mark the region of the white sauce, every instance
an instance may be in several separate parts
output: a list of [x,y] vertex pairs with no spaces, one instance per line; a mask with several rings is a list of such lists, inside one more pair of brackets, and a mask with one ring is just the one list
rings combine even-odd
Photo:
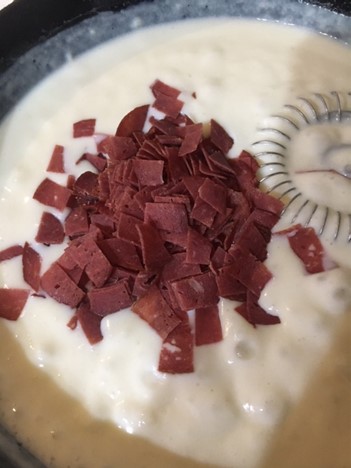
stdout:
[[[220,344],[196,348],[194,374],[169,376],[156,372],[161,340],[151,328],[128,309],[103,319],[103,341],[94,347],[89,346],[80,329],[73,332],[65,326],[73,312],[50,299],[30,297],[21,319],[7,325],[26,352],[28,359],[49,374],[61,387],[79,400],[95,418],[111,419],[115,425],[130,433],[138,434],[179,454],[221,466],[248,468],[257,466],[274,430],[291,406],[297,401],[332,340],[338,317],[350,306],[350,271],[344,268],[307,278],[300,262],[291,251],[285,239],[275,238],[269,248],[268,266],[274,276],[261,297],[263,307],[281,317],[281,325],[254,329],[233,311],[234,304],[223,300],[220,305],[224,339]],[[71,140],[71,123],[84,118],[97,117],[97,131],[113,133],[120,119],[132,108],[152,100],[149,85],[157,78],[184,90],[185,110],[196,122],[216,118],[236,139],[233,155],[250,146],[262,121],[296,96],[312,92],[346,88],[351,72],[351,51],[327,39],[290,27],[222,19],[175,24],[139,32],[107,44],[69,64],[38,87],[16,108],[0,129],[0,172],[3,185],[0,202],[0,219],[11,221],[0,226],[0,249],[29,240],[45,259],[43,270],[60,254],[64,246],[47,248],[35,244],[34,240],[43,206],[31,199],[33,192],[43,178],[54,144],[64,144],[67,172],[76,174],[91,166],[74,164],[81,153],[95,147],[91,138]],[[24,287],[19,258],[0,264],[0,283],[2,287]],[[351,263],[350,246],[338,246],[333,249]],[[50,174],[50,178],[61,182],[64,177]],[[198,99],[190,98],[194,90]]]

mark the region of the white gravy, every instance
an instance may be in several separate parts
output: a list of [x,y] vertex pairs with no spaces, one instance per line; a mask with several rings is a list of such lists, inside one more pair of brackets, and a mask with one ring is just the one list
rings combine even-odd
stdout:
[[[83,453],[72,458],[72,432],[81,422],[66,422],[57,438],[67,442],[55,444],[55,420],[48,424],[44,417],[28,419],[28,400],[20,395],[24,390],[16,385],[21,376],[8,365],[0,374],[1,408],[4,421],[48,466],[67,467],[127,466],[125,460],[136,467],[155,465],[155,456],[169,466],[188,466],[181,456],[203,463],[240,468],[258,467],[282,421],[294,410],[331,346],[351,301],[351,245],[325,246],[336,260],[342,257],[346,266],[314,276],[307,276],[300,262],[291,251],[286,240],[277,237],[270,243],[267,264],[274,276],[261,297],[261,305],[281,318],[281,325],[253,328],[233,311],[234,303],[222,299],[221,308],[224,340],[219,344],[197,348],[195,356],[196,373],[188,375],[165,375],[157,371],[161,339],[151,328],[128,309],[103,319],[103,342],[90,347],[79,328],[73,332],[66,326],[72,311],[48,298],[31,297],[18,321],[1,325],[4,339],[0,344],[1,355],[6,363],[19,361],[30,369],[32,364],[41,370],[30,382],[32,393],[36,387],[50,389],[60,408],[75,408],[84,427],[104,427],[101,431],[111,443],[102,444],[105,450],[91,449],[101,438],[87,435],[79,443],[89,447],[88,456]],[[64,248],[35,245],[34,239],[43,207],[31,198],[35,188],[46,175],[45,169],[55,143],[65,145],[66,172],[77,174],[90,166],[74,164],[83,151],[94,150],[93,138],[71,139],[71,123],[84,118],[97,117],[97,131],[113,133],[119,121],[133,107],[152,101],[149,85],[157,78],[184,91],[185,111],[196,121],[218,120],[236,140],[232,156],[250,147],[263,120],[299,95],[347,88],[351,74],[351,51],[331,40],[293,27],[226,19],[212,19],[173,24],[135,33],[108,43],[68,64],[33,90],[3,123],[0,129],[0,178],[3,187],[0,200],[0,219],[9,221],[0,225],[0,249],[28,240],[44,256],[43,272]],[[24,287],[19,258],[0,264],[0,287]],[[43,373],[79,404],[57,396],[57,388],[43,381]],[[165,455],[164,451],[143,447],[138,436],[177,455]],[[136,444],[126,442],[127,452],[119,429],[133,435]],[[114,439],[120,446],[124,462],[114,457]],[[38,440],[34,426],[42,423],[45,430],[37,429],[43,441]],[[51,178],[59,182],[66,177],[49,174]],[[19,355],[18,346],[22,348],[28,363]]]

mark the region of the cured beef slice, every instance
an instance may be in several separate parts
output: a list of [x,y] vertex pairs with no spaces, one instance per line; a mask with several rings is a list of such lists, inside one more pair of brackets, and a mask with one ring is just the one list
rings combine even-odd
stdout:
[[0,262],[6,261],[16,257],[22,255],[23,251],[23,246],[19,245],[13,245],[1,251],[0,252]]
[[96,119],[84,119],[73,124],[73,137],[75,138],[86,137],[94,135],[95,131],[95,129]]
[[101,288],[95,288],[88,292],[87,296],[89,300],[90,310],[97,315],[102,317],[130,306],[132,305],[132,299],[126,281],[122,280],[112,285]]
[[101,341],[103,337],[101,330],[101,323],[102,317],[99,316],[91,312],[89,304],[86,302],[82,302],[77,309],[75,316],[79,322],[90,344],[93,345]]
[[87,211],[82,207],[79,206],[71,210],[65,221],[64,226],[65,234],[70,237],[74,237],[79,236],[86,234],[89,230],[89,225]]
[[326,265],[326,255],[323,247],[314,229],[310,227],[306,228],[299,225],[295,225],[288,229],[277,234],[286,234],[291,248],[303,263],[307,272],[313,274],[322,272],[326,270],[325,263]]
[[188,218],[185,205],[181,203],[145,203],[144,218],[146,223],[152,224],[158,229],[168,231],[175,233],[183,233],[187,231],[188,227]]
[[88,234],[78,240],[69,247],[69,253],[80,268],[84,270],[88,277],[97,288],[98,288],[104,285],[112,272],[112,266],[101,250],[91,236]]
[[65,172],[64,165],[64,147],[60,145],[56,145],[54,148],[47,170],[48,172],[63,173]]
[[188,321],[182,321],[165,339],[162,345],[159,362],[158,369],[161,372],[176,374],[181,373],[190,373],[194,371],[193,356],[194,339]]
[[57,209],[62,212],[66,207],[72,192],[67,188],[60,185],[50,179],[46,178],[40,184],[34,193],[33,198],[43,204]]
[[216,305],[196,309],[195,314],[195,344],[198,346],[210,344],[215,343],[221,341],[223,337],[221,325],[218,308]]
[[[258,165],[249,153],[243,152],[232,161],[225,156],[234,142],[224,128],[212,119],[208,138],[203,131],[203,124],[194,122],[181,112],[183,102],[179,99],[180,91],[156,79],[151,89],[155,97],[152,107],[165,113],[163,118],[148,117],[149,106],[140,106],[125,116],[117,128],[116,135],[95,134],[95,119],[75,123],[75,137],[92,135],[97,144],[97,154],[84,153],[78,161],[88,160],[99,173],[85,171],[76,179],[69,177],[67,188],[45,179],[34,194],[34,199],[60,210],[69,209],[64,225],[65,233],[69,238],[67,249],[42,277],[41,288],[59,302],[78,308],[70,323],[73,329],[79,322],[91,345],[103,339],[100,328],[102,317],[129,306],[164,339],[159,362],[159,371],[172,373],[193,372],[193,346],[221,341],[222,333],[217,304],[220,296],[244,302],[238,310],[252,325],[277,323],[276,319],[267,318],[258,305],[259,294],[272,276],[264,264],[272,228],[278,219],[282,206],[281,202],[259,191],[256,175]],[[195,308],[195,338],[192,332],[187,313]],[[37,237],[47,240],[48,232]],[[47,223],[42,225],[41,230],[48,231]],[[149,130],[144,132],[145,122]]]
[[144,320],[164,339],[180,324],[181,320],[163,298],[159,289],[156,285],[153,285],[146,293],[133,304],[132,310]]
[[37,292],[40,287],[40,279],[41,259],[40,255],[27,243],[25,243],[23,251],[22,259],[23,273],[23,277],[27,284],[31,286],[33,290]]
[[59,219],[52,214],[48,212],[44,212],[41,218],[37,234],[35,238],[36,242],[49,245],[54,244],[60,244],[63,242],[65,235],[62,224]]
[[62,303],[74,308],[80,303],[84,296],[84,292],[80,289],[63,269],[56,263],[53,263],[41,278],[41,287],[46,293],[58,302]]
[[9,320],[14,321],[18,319],[26,303],[29,296],[30,292],[29,290],[21,289],[14,289],[0,288],[0,317]]
[[217,304],[219,299],[218,294],[218,290],[214,274],[211,272],[201,274],[171,282],[171,286],[181,310],[186,311]]

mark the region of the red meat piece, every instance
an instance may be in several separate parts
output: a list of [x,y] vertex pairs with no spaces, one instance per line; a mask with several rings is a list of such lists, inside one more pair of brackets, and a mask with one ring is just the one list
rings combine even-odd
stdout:
[[83,161],[88,161],[93,166],[100,172],[101,172],[105,169],[107,165],[107,161],[106,157],[102,154],[101,153],[97,154],[88,153],[84,153],[77,161],[76,164],[78,164]]
[[147,271],[157,271],[161,270],[166,263],[171,260],[171,256],[165,247],[164,242],[160,236],[157,229],[149,224],[143,223],[136,226],[139,235],[142,252],[142,257],[144,266]]
[[304,264],[306,271],[311,274],[317,273],[325,271],[325,251],[314,229],[310,227],[305,228],[299,225],[288,234],[288,240],[291,247],[294,252],[301,260]]
[[61,173],[65,173],[64,164],[64,147],[60,145],[56,145],[54,148],[49,164],[46,170],[49,172]]
[[163,178],[164,162],[157,160],[133,160],[133,168],[139,184],[141,187],[150,186],[157,186],[163,184],[164,180]]
[[91,345],[93,345],[101,341],[103,337],[101,330],[101,325],[102,317],[99,316],[91,312],[90,307],[88,302],[84,301],[77,307],[76,315],[77,319],[81,325],[82,329],[88,340]]
[[211,118],[210,126],[211,125],[210,135],[210,139],[213,144],[226,155],[234,143],[233,139],[218,122]]
[[67,188],[60,185],[50,179],[46,178],[40,184],[34,194],[32,198],[45,205],[53,207],[61,211],[65,209],[70,198],[72,192]]
[[78,239],[68,247],[68,252],[80,268],[84,270],[88,277],[93,283],[98,288],[104,285],[112,272],[112,266],[91,236],[89,234]]
[[187,231],[188,225],[188,220],[186,206],[182,203],[145,203],[144,220],[147,223],[153,224],[157,229],[169,231],[175,233],[182,233]]
[[193,152],[197,149],[201,141],[202,137],[203,125],[201,123],[197,124],[189,125],[185,127],[185,136],[181,144],[178,155],[181,157]]
[[89,227],[88,218],[86,210],[82,207],[78,206],[78,207],[72,209],[72,210],[67,217],[64,223],[64,229],[67,236],[72,237],[80,236],[87,233],[89,231]]
[[254,188],[250,193],[250,197],[255,207],[274,214],[280,216],[282,210],[284,206],[283,202],[272,196],[261,191],[261,190]]
[[14,289],[0,288],[0,317],[9,320],[13,321],[17,320],[20,316],[23,309],[28,299],[30,291],[23,289]]
[[175,374],[186,373],[190,373],[194,371],[193,355],[194,339],[188,321],[182,321],[173,331],[172,330],[164,341],[162,345],[159,361],[158,368],[160,372]]
[[168,85],[160,80],[157,79],[150,87],[151,90],[154,96],[155,97],[156,97],[160,94],[161,94],[176,98],[181,94],[181,91],[175,88]]
[[0,252],[0,262],[6,261],[16,257],[22,255],[23,251],[23,247],[20,245],[13,245],[1,251]]
[[73,124],[73,137],[75,138],[93,136],[95,132],[95,129],[96,119],[84,119]]
[[209,240],[194,229],[189,229],[187,235],[186,257],[185,261],[190,264],[207,265],[210,263],[210,259],[212,250],[212,244]]
[[273,315],[268,313],[258,305],[258,297],[248,292],[247,301],[243,303],[239,306],[234,309],[252,325],[256,328],[256,325],[272,325],[277,324],[281,322],[279,317]]
[[63,241],[65,236],[64,232],[63,227],[59,219],[52,214],[48,212],[44,212],[41,218],[37,234],[35,240],[39,243],[50,245],[53,244],[61,244]]
[[136,248],[134,244],[129,243],[117,238],[110,238],[98,242],[98,245],[101,249],[104,254],[112,265],[122,267],[130,270],[137,271],[142,270],[142,265]]
[[163,282],[167,282],[177,280],[179,279],[197,275],[201,273],[201,269],[199,264],[192,264],[186,262],[186,252],[179,252],[181,253],[176,253],[171,256],[171,260],[165,265],[162,271],[161,278]]
[[195,314],[195,342],[196,346],[206,345],[218,342],[223,339],[220,317],[219,316],[218,306],[216,305],[207,307],[201,308],[196,309]]
[[74,308],[81,302],[85,294],[74,282],[64,270],[60,267],[58,263],[53,263],[41,278],[41,287],[46,293],[58,302],[62,303]]
[[144,320],[164,339],[177,327],[180,322],[179,318],[166,302],[157,286],[154,285],[149,288],[147,292],[134,303],[132,307],[133,312],[137,314]]
[[65,251],[58,259],[57,262],[62,269],[67,273],[69,277],[73,280],[76,285],[78,285],[82,277],[83,273],[84,270],[78,266],[76,262],[74,260],[69,253],[70,252]]
[[176,98],[177,97],[167,95],[160,92],[158,92],[155,100],[152,106],[169,117],[173,118],[177,118],[184,104],[184,102]]
[[99,148],[101,152],[107,154],[111,161],[115,162],[129,159],[135,156],[137,152],[137,147],[134,141],[131,137],[121,136],[109,136],[100,143]]
[[102,317],[121,310],[132,305],[132,300],[128,286],[128,282],[125,280],[121,280],[121,281],[105,287],[90,290],[87,295],[90,304],[90,308],[92,312]]
[[33,291],[38,291],[40,287],[40,277],[41,261],[41,257],[38,252],[37,252],[26,242],[24,246],[22,258],[23,276],[24,280],[35,290]]
[[148,105],[144,105],[134,109],[123,117],[116,131],[116,136],[128,137],[133,135],[136,132],[141,132],[143,129],[148,111],[149,107]]
[[119,221],[117,227],[117,234],[118,238],[126,241],[138,246],[140,246],[140,240],[139,233],[137,227],[144,223],[143,221],[133,216],[128,215],[122,212],[119,217]]
[[210,178],[206,178],[202,185],[200,187],[198,193],[202,200],[203,200],[213,208],[217,211],[222,214],[226,214],[227,188],[213,182]]
[[175,281],[170,283],[176,299],[179,305],[179,308],[184,311],[205,307],[217,304],[219,299],[218,294],[218,290],[215,278],[212,272],[208,272]]
[[219,269],[216,278],[218,289],[219,295],[224,298],[239,301],[245,301],[247,292],[247,288],[241,282],[237,280],[238,272],[238,266],[231,264],[230,265],[226,265]]

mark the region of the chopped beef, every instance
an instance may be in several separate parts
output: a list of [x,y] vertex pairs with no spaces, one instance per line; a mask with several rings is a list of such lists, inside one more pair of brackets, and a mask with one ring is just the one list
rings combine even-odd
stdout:
[[48,212],[44,212],[41,218],[37,234],[35,238],[36,242],[48,245],[55,244],[60,244],[63,242],[65,235],[63,227],[59,219],[52,214]]
[[286,235],[288,239],[291,248],[304,264],[307,273],[312,274],[323,272],[331,267],[329,266],[334,266],[332,262],[327,257],[324,249],[314,229],[310,227],[304,227],[298,224],[277,233],[281,235]]
[[29,296],[30,292],[29,290],[21,289],[14,289],[0,288],[0,317],[9,320],[14,321],[18,319],[26,303]]
[[[193,346],[215,343],[223,338],[218,306],[220,296],[242,302],[237,310],[251,325],[279,323],[279,319],[266,313],[258,305],[259,294],[272,276],[264,264],[272,229],[279,217],[283,205],[280,201],[259,191],[256,173],[258,166],[250,154],[244,151],[235,160],[226,157],[234,141],[222,126],[212,119],[208,137],[205,133],[203,124],[194,122],[181,112],[183,103],[179,98],[180,91],[158,80],[150,87],[155,98],[151,107],[164,113],[162,118],[148,117],[150,105],[137,107],[123,118],[114,135],[96,134],[94,118],[74,123],[74,138],[90,136],[96,141],[97,153],[84,153],[76,163],[86,160],[91,163],[94,170],[84,172],[76,179],[68,175],[67,188],[45,178],[32,197],[44,205],[67,211],[63,227],[58,219],[49,213],[43,213],[36,240],[46,244],[61,243],[65,234],[69,238],[67,248],[60,258],[49,267],[40,280],[38,265],[34,277],[26,273],[27,281],[35,291],[42,290],[57,301],[77,310],[67,325],[73,329],[80,325],[91,345],[103,340],[100,326],[103,317],[128,307],[155,330],[163,341],[159,361],[159,371],[170,373],[192,372],[194,368]],[[27,273],[34,263],[35,251],[26,243],[23,255]],[[56,147],[52,164],[57,170],[63,149]],[[3,259],[22,253],[15,245],[12,251],[3,251]],[[187,313],[195,308],[195,329],[194,334]]]
[[95,132],[95,129],[96,119],[86,119],[74,123],[73,126],[73,137],[76,138],[93,136]]
[[38,292],[40,285],[41,256],[26,242],[24,246],[22,257],[23,277],[27,284],[31,286],[34,291]]
[[53,207],[61,211],[65,209],[69,200],[71,196],[71,190],[58,184],[50,179],[46,178],[39,185],[34,193],[33,198],[44,205]]
[[54,148],[47,170],[48,172],[63,173],[65,172],[64,165],[64,147],[60,145],[56,145]]
[[23,251],[23,246],[19,245],[13,245],[1,251],[0,252],[0,262],[6,261],[19,256],[22,255]]

